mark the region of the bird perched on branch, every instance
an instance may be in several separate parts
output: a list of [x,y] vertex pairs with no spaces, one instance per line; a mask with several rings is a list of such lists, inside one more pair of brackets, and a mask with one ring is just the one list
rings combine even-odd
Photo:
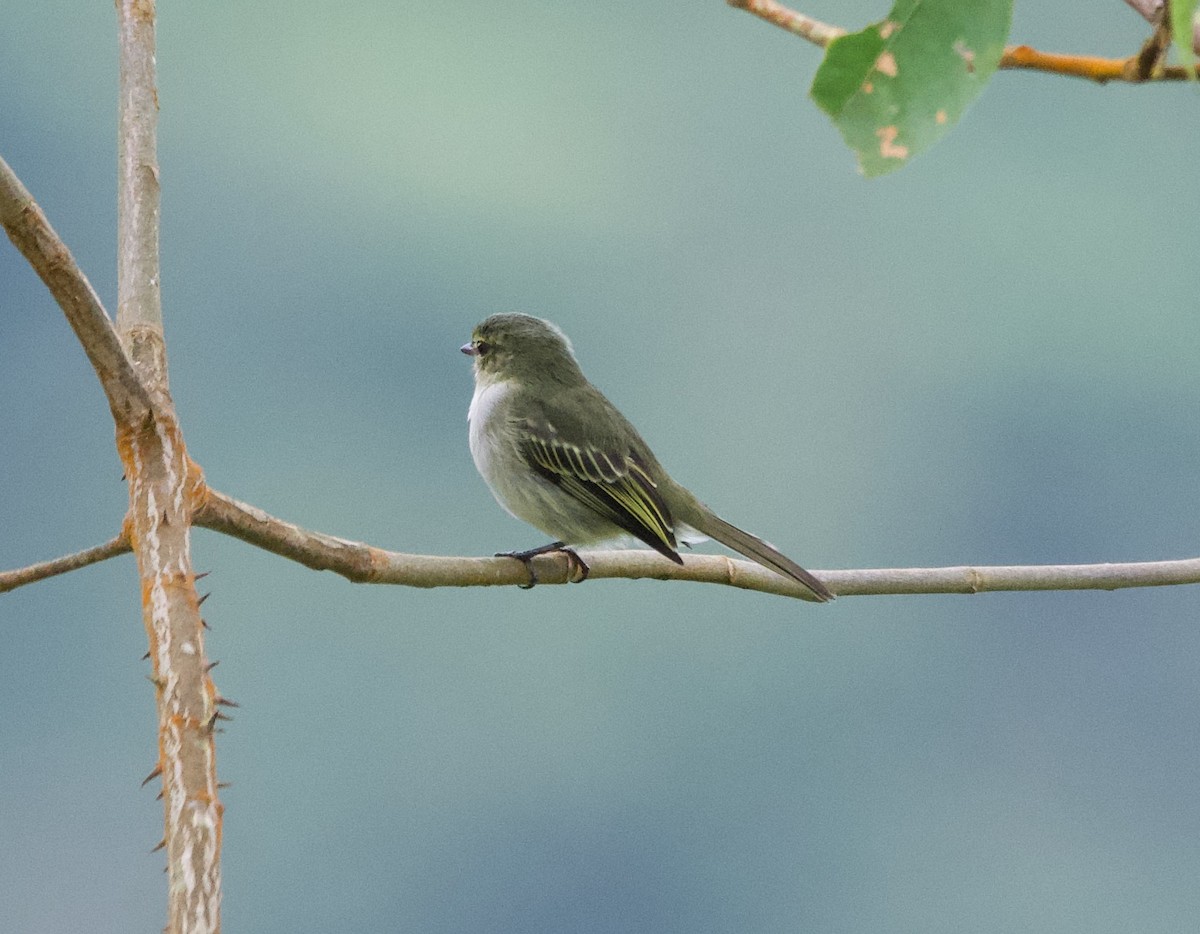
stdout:
[[636,429],[582,373],[568,338],[554,323],[523,314],[495,314],[479,324],[461,350],[474,358],[475,388],[468,415],[470,447],[474,462],[497,500],[507,511],[555,539],[554,543],[527,551],[503,553],[524,562],[530,573],[530,587],[537,581],[529,560],[535,555],[557,550],[566,551],[587,575],[587,566],[569,548],[633,536],[681,566],[678,543],[712,538],[752,560],[804,586],[811,600],[823,602],[834,597],[819,580],[765,541],[724,521],[666,473]]

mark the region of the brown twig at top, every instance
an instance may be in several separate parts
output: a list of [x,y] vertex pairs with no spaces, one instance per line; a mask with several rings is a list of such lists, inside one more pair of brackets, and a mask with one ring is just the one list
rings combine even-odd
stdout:
[[[1152,67],[1147,67],[1148,52],[1146,46],[1136,55],[1121,59],[1060,53],[1043,52],[1026,45],[1012,45],[1005,48],[998,67],[1007,70],[1033,70],[1062,76],[1083,78],[1099,83],[1118,81],[1134,83],[1189,80],[1200,75],[1200,65],[1191,68],[1175,65],[1161,65],[1161,55],[1153,56]],[[729,6],[744,10],[772,24],[823,48],[835,39],[847,33],[843,28],[825,23],[791,9],[775,0],[726,0]],[[1200,32],[1196,43],[1200,47]]]
[[848,33],[845,29],[825,23],[814,18],[793,10],[774,0],[726,0],[729,6],[745,10],[820,47],[826,47],[832,40]]
[[1172,44],[1172,33],[1170,23],[1166,17],[1162,16],[1154,25],[1152,33],[1145,41],[1135,58],[1135,70],[1137,80],[1142,81],[1149,80],[1156,70],[1161,67]]
[[0,594],[21,586],[79,569],[132,551],[127,532],[123,530],[121,534],[106,543],[72,554],[21,568],[0,572]]
[[[1164,14],[1166,5],[1165,0],[1125,0],[1126,4],[1134,10],[1148,22],[1155,25],[1165,20]],[[1193,52],[1200,54],[1200,22],[1193,21],[1192,44]]]

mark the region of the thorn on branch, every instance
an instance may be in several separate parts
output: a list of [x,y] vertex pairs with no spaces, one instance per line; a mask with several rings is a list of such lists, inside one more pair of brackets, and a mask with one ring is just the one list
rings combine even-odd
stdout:
[[157,852],[165,848],[166,844],[165,835],[156,845],[150,852],[152,854]]
[[240,708],[240,704],[232,700],[220,695],[218,695],[215,700],[215,704],[235,708]]
[[214,660],[205,664],[204,668],[205,672],[211,672],[214,668],[220,664],[220,660]]
[[197,604],[197,607],[202,606],[205,601],[211,596],[211,592],[208,592],[199,597]]
[[145,787],[148,783],[158,777],[162,775],[162,768],[161,764],[155,767],[145,778],[141,783],[141,787]]

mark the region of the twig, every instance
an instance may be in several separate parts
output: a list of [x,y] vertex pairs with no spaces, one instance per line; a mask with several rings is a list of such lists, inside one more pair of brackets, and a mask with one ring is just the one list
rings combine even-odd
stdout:
[[132,550],[127,534],[123,533],[103,544],[69,555],[21,568],[0,572],[0,593],[10,591],[18,587],[72,571],[127,553]]
[[[143,327],[162,333],[159,249],[159,219],[161,196],[156,142],[158,103],[155,76],[155,0],[122,0],[118,3],[120,34],[120,99],[118,141],[118,295],[117,326],[124,336]],[[165,382],[165,371],[160,378]]]
[[[509,558],[436,556],[400,553],[303,529],[209,488],[194,524],[238,538],[316,570],[330,570],[356,583],[392,584],[424,588],[451,586],[513,586],[527,582],[525,567]],[[832,570],[815,572],[837,595],[964,594],[1005,591],[1104,590],[1200,583],[1200,558],[1167,561],[1076,565],[993,566]],[[652,551],[581,552],[590,570],[589,579],[660,579],[721,584],[764,593],[803,598],[807,591],[754,563],[718,555],[687,554],[681,568]],[[130,552],[131,548],[125,533],[104,544],[50,561],[0,573],[0,593]],[[565,554],[551,553],[533,559],[540,585],[572,583],[577,572]]]
[[[1162,16],[1165,7],[1164,0],[1125,0],[1125,2],[1148,22],[1155,25],[1166,19]],[[1200,22],[1193,22],[1193,51],[1200,55]]]
[[[356,583],[395,584],[421,588],[523,585],[529,580],[524,564],[507,557],[461,557],[406,554],[309,531],[209,488],[195,516],[195,524],[232,536],[317,570],[330,570]],[[718,583],[771,593],[808,599],[809,591],[755,564],[712,555],[688,555],[682,568],[651,551],[579,552],[590,569],[589,579],[620,578],[653,578]],[[564,553],[550,553],[532,559],[539,584],[569,584],[578,572]]]
[[[519,585],[528,580],[524,566],[510,558],[444,557],[399,553],[306,530],[209,488],[195,517],[196,524],[243,540],[314,569],[330,570],[358,583],[397,584],[418,587]],[[837,596],[898,594],[967,593],[1024,590],[1114,589],[1200,582],[1200,558],[1187,560],[1117,564],[835,570],[814,572]],[[776,595],[805,598],[807,590],[754,563],[716,555],[687,554],[679,567],[653,551],[605,551],[579,553],[590,569],[589,579],[657,579],[715,583]],[[539,584],[572,583],[575,570],[566,554],[552,553],[533,559]]]
[[825,23],[793,10],[773,0],[726,0],[729,6],[745,10],[759,17],[822,47],[826,46],[834,39],[846,34],[848,30]]
[[1149,22],[1153,23],[1157,22],[1164,8],[1164,0],[1124,0],[1127,4]]
[[1156,70],[1160,68],[1172,43],[1172,34],[1170,24],[1166,17],[1162,17],[1156,24],[1151,34],[1145,41],[1140,51],[1135,57],[1135,63],[1136,79],[1142,81],[1150,79]]
[[[507,558],[433,556],[398,553],[304,529],[210,489],[195,524],[241,539],[317,570],[330,570],[358,583],[394,584],[425,588],[448,586],[511,586],[525,583],[528,575],[522,565]],[[1200,558],[1167,561],[1082,565],[984,566],[840,570],[820,571],[817,575],[840,596],[1097,589],[1103,590],[1200,583]],[[804,597],[804,590],[753,563],[717,555],[688,554],[681,568],[652,551],[583,552],[590,569],[589,579],[657,579],[713,583],[782,596]],[[131,548],[124,533],[103,545],[39,564],[0,573],[0,593],[130,552]],[[533,561],[541,585],[571,583],[574,569],[566,555],[550,553]]]
[[[1200,75],[1200,64],[1194,70],[1181,66],[1158,66],[1147,70],[1145,59],[1141,54],[1122,59],[1042,52],[1026,45],[1006,46],[998,67],[1011,70],[1034,70],[1063,76],[1084,78],[1100,83],[1119,81],[1134,83],[1187,80]],[[728,5],[751,13],[822,48],[848,31],[843,28],[819,21],[793,10],[774,0],[727,0]],[[1144,14],[1141,5],[1133,0],[1125,0]],[[1197,34],[1197,49],[1200,50],[1200,30]]]
[[821,579],[838,595],[874,595],[947,593],[968,594],[1005,591],[1107,590],[1200,583],[1200,558],[1163,561],[1069,565],[997,566],[968,566],[933,568],[873,569],[818,572]]
[[62,309],[97,374],[115,417],[132,423],[141,421],[151,409],[150,397],[134,369],[105,310],[90,283],[31,195],[4,160],[0,158],[0,219],[9,237],[38,274]]

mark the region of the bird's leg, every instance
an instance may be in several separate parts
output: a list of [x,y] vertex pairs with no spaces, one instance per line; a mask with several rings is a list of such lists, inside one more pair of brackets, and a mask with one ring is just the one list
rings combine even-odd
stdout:
[[529,576],[529,583],[518,585],[521,589],[532,589],[538,582],[538,578],[532,564],[532,558],[544,554],[559,550],[565,547],[565,543],[561,541],[556,541],[543,546],[527,550],[495,553],[495,557],[510,557],[519,561],[524,565]]
[[560,551],[567,555],[569,564],[569,580],[574,578],[573,569],[578,569],[580,573],[578,582],[586,580],[590,570],[587,564],[578,556],[576,552],[561,541],[556,541],[536,548],[523,551],[516,551],[496,553],[495,557],[510,557],[520,561],[524,564],[529,575],[529,583],[518,585],[521,589],[531,589],[539,582],[532,564],[532,558],[542,554]]

